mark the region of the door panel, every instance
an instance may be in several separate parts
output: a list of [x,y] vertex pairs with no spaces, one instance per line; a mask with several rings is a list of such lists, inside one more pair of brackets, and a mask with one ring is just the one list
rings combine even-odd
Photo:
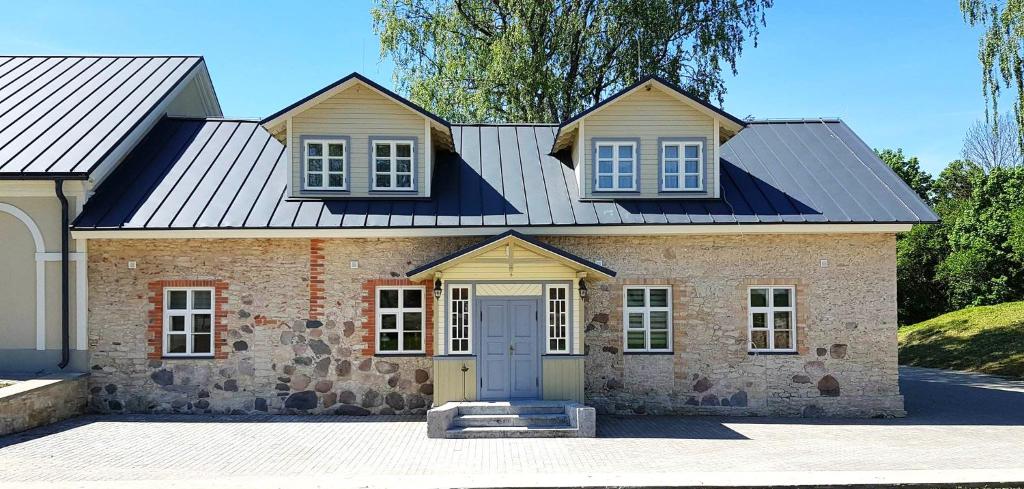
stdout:
[[486,400],[539,397],[539,384],[540,362],[538,304],[536,299],[481,299],[479,307],[481,311],[480,370],[480,399]]
[[510,302],[509,310],[511,329],[512,358],[511,367],[511,398],[538,398],[539,382],[539,368],[537,303],[533,300],[515,300]]
[[501,300],[480,300],[481,314],[481,344],[480,373],[481,379],[480,398],[485,400],[509,398],[509,377],[509,341],[508,306],[506,302]]

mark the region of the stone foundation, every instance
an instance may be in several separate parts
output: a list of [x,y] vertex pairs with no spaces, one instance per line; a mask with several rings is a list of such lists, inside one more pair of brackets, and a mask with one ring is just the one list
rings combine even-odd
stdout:
[[0,436],[23,431],[33,428],[50,424],[85,413],[87,394],[87,374],[51,374],[25,380],[0,389]]
[[[620,274],[613,282],[592,282],[585,312],[586,402],[604,413],[659,413],[815,416],[896,416],[904,414],[897,384],[895,270],[895,243],[892,234],[822,235],[626,237],[564,237],[545,240],[590,260],[599,260]],[[89,240],[91,378],[89,408],[102,412],[158,412],[396,414],[424,413],[431,403],[433,380],[430,356],[374,356],[364,294],[367,282],[402,279],[405,271],[478,241],[474,238],[425,238],[417,239],[355,239]],[[226,334],[215,359],[167,359],[153,354],[150,283],[166,280],[203,280],[224,282],[223,316],[215,326]],[[747,355],[745,286],[766,281],[798,285],[799,353],[792,355]],[[621,285],[640,281],[674,286],[674,355],[622,355]],[[128,260],[137,261],[137,269],[127,269]]]

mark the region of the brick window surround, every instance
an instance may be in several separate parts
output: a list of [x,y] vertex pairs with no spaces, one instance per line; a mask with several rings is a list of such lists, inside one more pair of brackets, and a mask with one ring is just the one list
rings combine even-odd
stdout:
[[407,356],[411,355],[432,357],[434,350],[434,331],[435,327],[434,306],[434,298],[431,286],[426,283],[413,282],[407,279],[377,279],[364,282],[361,289],[363,341],[364,341],[363,356],[376,356],[376,288],[383,286],[414,286],[423,288],[425,304],[424,310],[425,318],[424,347],[425,353],[407,354],[400,353],[392,354],[382,354],[382,356]]
[[[672,290],[671,304],[672,308],[672,328],[671,351],[654,353],[668,355],[680,352],[685,343],[685,339],[687,312],[683,304],[684,299],[692,295],[692,287],[680,280],[672,279],[642,278],[627,278],[614,281],[611,290],[611,308],[612,312],[609,318],[609,324],[616,327],[621,340],[624,344],[625,329],[623,322],[623,292],[626,286],[670,286]],[[625,355],[646,354],[635,352],[624,352]]]
[[[149,347],[147,358],[152,359],[163,359],[163,337],[164,289],[174,287],[209,287],[214,289],[214,316],[213,320],[214,340],[214,359],[226,359],[228,355],[227,348],[227,336],[225,320],[228,312],[224,308],[227,301],[225,293],[228,286],[227,282],[219,280],[159,280],[148,283],[149,301],[153,306],[148,313],[148,331],[147,340]],[[172,357],[176,359],[186,360],[194,357]]]
[[807,298],[807,288],[805,280],[794,278],[771,278],[769,279],[747,279],[737,288],[739,293],[737,303],[741,312],[739,316],[742,323],[742,340],[749,345],[749,330],[748,326],[749,306],[749,288],[760,286],[793,286],[796,297],[795,305],[796,309],[796,353],[788,352],[788,354],[804,355],[809,352],[806,340],[806,324],[808,315]]

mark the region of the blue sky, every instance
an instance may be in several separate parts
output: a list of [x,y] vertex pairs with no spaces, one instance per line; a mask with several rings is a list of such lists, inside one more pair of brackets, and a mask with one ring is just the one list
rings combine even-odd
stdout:
[[[965,130],[984,115],[977,50],[979,31],[965,26],[955,0],[860,0],[856,1],[780,0],[769,12],[758,47],[749,46],[738,63],[739,76],[728,76],[725,109],[738,116],[766,118],[840,116],[872,147],[902,147],[907,154],[919,156],[925,169],[935,174],[959,155]],[[96,2],[74,1],[17,2],[5,6],[0,22],[0,54],[204,54],[226,115],[254,117],[267,115],[350,72],[359,71],[389,87],[393,65],[379,60],[379,48],[369,13],[370,1],[295,2],[309,7],[281,9],[281,3],[236,0],[172,1],[114,1]]]

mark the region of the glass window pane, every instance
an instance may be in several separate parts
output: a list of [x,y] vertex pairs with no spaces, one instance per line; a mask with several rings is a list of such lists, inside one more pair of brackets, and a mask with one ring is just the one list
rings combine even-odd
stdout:
[[407,144],[398,144],[396,147],[396,153],[398,157],[403,157],[408,158],[411,154],[411,145]]
[[598,187],[606,189],[612,187],[613,178],[610,176],[602,176],[598,178]]
[[186,336],[183,334],[168,335],[168,353],[186,353]]
[[411,172],[411,160],[407,159],[399,159],[396,163],[396,172]]
[[788,349],[792,348],[790,341],[791,335],[790,331],[774,331],[774,348],[779,349]]
[[633,146],[629,145],[623,145],[618,147],[618,152],[619,158],[629,158],[629,159],[633,158]]
[[339,187],[339,188],[344,186],[343,177],[341,174],[329,174],[328,179],[328,186],[333,187]]
[[169,300],[168,309],[187,309],[187,291],[169,291]]
[[389,175],[376,175],[376,186],[379,188],[386,188],[391,187],[391,180]]
[[307,170],[313,172],[317,172],[322,171],[323,167],[322,164],[323,160],[319,158],[311,158],[307,160]]
[[636,288],[630,288],[626,290],[626,294],[627,306],[634,307],[641,307],[645,305],[644,296],[644,289]]
[[378,346],[380,351],[398,351],[399,346],[398,343],[399,334],[396,332],[390,332],[386,333],[380,333],[380,342]]
[[390,144],[375,144],[375,155],[378,157],[390,157]]
[[766,328],[767,326],[766,313],[756,312],[752,314],[752,328]]
[[679,172],[679,165],[678,160],[670,160],[665,162],[664,172],[668,174],[674,174]]
[[694,160],[685,160],[685,173],[699,173],[699,165],[698,161]]
[[380,302],[377,307],[386,308],[398,308],[398,297],[399,291],[395,289],[385,289],[379,291],[380,298]]
[[633,349],[642,349],[646,348],[643,331],[631,331],[627,333],[627,344],[628,348]]
[[198,333],[211,333],[211,316],[208,314],[198,314],[193,316],[193,332]]
[[376,159],[376,171],[385,173],[390,171],[391,166],[390,165],[390,160],[386,159]]
[[774,329],[779,330],[788,330],[792,328],[791,317],[791,313],[787,311],[782,312],[775,312],[774,315],[774,322],[773,320]]
[[406,331],[421,331],[423,327],[422,320],[422,313],[418,312],[405,312],[403,315],[403,326]]
[[418,289],[406,289],[402,291],[403,295],[403,307],[410,308],[417,308],[422,306],[422,290]]
[[679,147],[676,145],[666,145],[664,148],[664,158],[679,158]]
[[611,158],[613,155],[613,151],[612,146],[608,145],[598,145],[598,158]]
[[773,306],[778,307],[790,307],[791,303],[790,299],[791,291],[790,289],[778,288],[773,290]]
[[328,167],[329,171],[334,172],[342,172],[344,169],[344,160],[339,158],[332,158],[328,160],[329,164]]
[[329,149],[328,156],[335,157],[344,157],[344,144],[329,144]]
[[598,165],[598,173],[612,173],[613,169],[613,162],[610,160],[599,160]]
[[650,311],[650,328],[653,330],[659,329],[660,330],[667,330],[668,326],[668,311]]
[[381,314],[381,324],[379,325],[380,329],[385,330],[393,330],[397,329],[397,314]]
[[309,174],[307,178],[307,182],[308,186],[314,187],[318,187],[322,186],[323,182],[322,175],[320,174]]
[[620,176],[618,180],[618,184],[619,188],[630,189],[633,185],[633,180],[631,176]]
[[699,179],[696,175],[685,176],[685,188],[699,188]]
[[630,313],[628,316],[628,328],[633,329],[643,329],[643,313]]
[[767,307],[767,289],[760,288],[750,289],[750,305],[753,307]]
[[212,343],[211,339],[212,335],[208,334],[199,334],[197,335],[193,335],[192,339],[193,343],[193,347],[192,352],[197,354],[204,353],[212,353]]
[[699,147],[695,145],[687,145],[685,148],[685,158],[699,158]]
[[620,174],[632,174],[632,170],[633,166],[632,163],[632,159],[627,161],[620,161],[618,165],[618,170]]
[[650,349],[667,349],[669,344],[668,339],[668,334],[667,330],[652,330],[650,334]]
[[666,176],[665,181],[665,188],[672,189],[679,188],[679,180],[678,176],[671,175],[673,176]]
[[422,350],[422,333],[418,332],[407,332],[403,334],[404,346],[404,350]]
[[307,143],[307,156],[323,156],[323,149],[322,144],[318,143]]
[[193,296],[193,309],[211,309],[211,291],[205,290],[197,290],[192,292]]
[[398,175],[396,179],[396,186],[399,188],[409,188],[412,186],[411,181],[411,175]]
[[668,289],[649,289],[649,299],[651,307],[668,307]]
[[766,349],[768,346],[767,341],[767,331],[751,331],[751,347],[755,349]]
[[185,316],[170,316],[170,327],[169,331],[181,332],[185,331]]

